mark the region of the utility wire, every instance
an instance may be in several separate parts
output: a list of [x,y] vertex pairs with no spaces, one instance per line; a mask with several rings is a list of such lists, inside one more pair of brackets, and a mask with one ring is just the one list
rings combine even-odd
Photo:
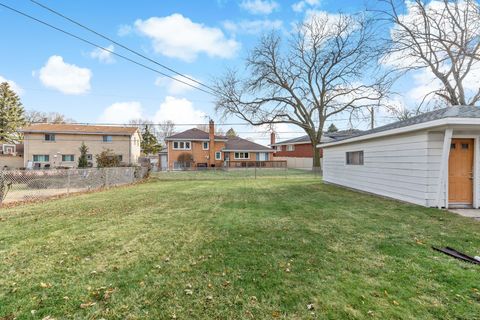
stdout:
[[152,59],[137,51],[132,49],[93,29],[53,9],[39,2],[34,0],[29,0],[33,3],[53,13],[58,16],[62,17],[63,19],[67,20],[76,25],[104,39],[109,41],[118,46],[134,54],[155,64],[173,73],[191,81],[212,91],[218,93],[215,89],[193,78],[183,74],[157,61]]
[[154,72],[193,88],[201,91],[208,94],[215,96],[214,93],[198,87],[179,79],[165,73],[156,69],[150,67],[142,63],[120,54],[101,46],[81,37],[74,34],[70,32],[57,27],[49,23],[34,17],[26,13],[9,6],[5,4],[0,2],[0,6],[39,23],[49,27],[64,34],[93,46],[103,50],[123,59]]

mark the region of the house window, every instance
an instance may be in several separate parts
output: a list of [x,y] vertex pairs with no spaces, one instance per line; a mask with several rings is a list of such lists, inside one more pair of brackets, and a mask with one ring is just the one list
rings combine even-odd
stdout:
[[247,152],[235,152],[234,154],[234,158],[237,159],[249,159],[249,153]]
[[49,141],[54,142],[55,140],[55,134],[45,134],[45,141]]
[[280,152],[282,151],[282,146],[276,146],[276,150]]
[[74,160],[74,155],[62,155],[62,161],[65,162],[73,162]]
[[173,144],[173,149],[176,150],[190,150],[191,148],[191,143],[188,141],[175,141]]
[[49,155],[33,155],[33,162],[49,162]]
[[215,155],[215,160],[221,160],[222,156],[221,158],[221,152],[216,152]]
[[295,147],[294,145],[287,145],[286,150],[287,151],[294,151]]
[[357,151],[353,152],[346,152],[346,164],[349,165],[363,165],[364,163],[364,155],[363,151]]
[[203,150],[209,150],[209,142],[203,142]]
[[112,140],[112,136],[105,135],[104,137],[103,135],[103,142],[112,142],[113,138]]

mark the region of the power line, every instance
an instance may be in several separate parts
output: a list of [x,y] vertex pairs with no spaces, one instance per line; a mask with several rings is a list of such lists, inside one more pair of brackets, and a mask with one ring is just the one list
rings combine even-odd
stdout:
[[29,0],[39,6],[51,12],[90,32],[109,41],[122,48],[134,54],[155,64],[175,74],[187,79],[212,91],[218,93],[215,89],[191,77],[185,75],[177,71],[172,68],[165,65],[142,54],[137,51],[130,48],[95,30],[55,10],[39,2],[34,0]]
[[198,87],[191,84],[182,80],[176,78],[163,72],[156,69],[150,67],[142,63],[120,54],[101,46],[81,37],[74,34],[70,32],[57,27],[49,23],[34,17],[26,13],[9,6],[5,4],[0,2],[0,6],[39,23],[49,27],[57,31],[65,34],[76,39],[98,48],[123,59],[142,67],[164,76],[173,80],[201,91],[208,94],[215,96],[214,93]]
[[[60,124],[79,125],[86,125],[109,126],[116,126],[123,127],[127,126],[131,127],[142,126],[162,126],[167,123],[142,122],[144,123],[109,123],[103,122],[99,123],[91,122],[65,122]],[[263,125],[253,125],[246,123],[215,123],[216,126],[244,126],[259,127]],[[176,123],[172,122],[172,126],[204,126],[209,124],[207,123]],[[350,121],[350,119],[328,119],[325,121],[332,121],[330,122],[341,121]],[[32,121],[31,124],[53,124],[43,121]],[[290,123],[282,123],[288,125],[297,126],[296,124]],[[386,117],[382,119],[393,119],[389,117]]]

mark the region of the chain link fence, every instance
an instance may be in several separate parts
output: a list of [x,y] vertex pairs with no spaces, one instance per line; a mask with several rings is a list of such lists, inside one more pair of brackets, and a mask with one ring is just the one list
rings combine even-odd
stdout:
[[201,168],[194,167],[181,170],[157,171],[152,173],[152,177],[161,180],[214,180],[237,179],[253,179],[276,178],[284,179],[303,178],[311,178],[320,179],[322,176],[322,172],[320,168],[314,168],[310,167],[306,168],[297,168],[293,169],[284,167],[280,168],[244,167],[246,168]]
[[116,168],[65,169],[33,170],[0,170],[0,205],[14,202],[27,201],[51,197],[60,195],[94,190],[129,184],[143,179],[148,175],[149,169],[144,167],[120,167]]

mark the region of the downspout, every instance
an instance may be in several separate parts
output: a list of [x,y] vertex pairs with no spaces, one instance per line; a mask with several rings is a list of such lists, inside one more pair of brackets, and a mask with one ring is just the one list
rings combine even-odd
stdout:
[[445,130],[444,137],[443,147],[442,152],[442,156],[440,169],[438,181],[438,186],[436,198],[437,206],[440,210],[442,207],[442,191],[445,195],[444,200],[444,207],[448,209],[448,184],[447,184],[449,156],[451,141],[453,133],[453,129],[450,128]]

